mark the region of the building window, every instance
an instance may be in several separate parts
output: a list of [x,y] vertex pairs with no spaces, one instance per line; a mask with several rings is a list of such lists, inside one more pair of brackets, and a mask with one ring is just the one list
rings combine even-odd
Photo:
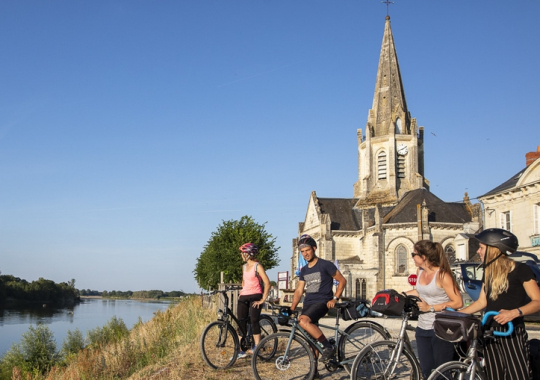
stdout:
[[540,235],[540,204],[534,204],[533,207],[533,235]]
[[406,176],[405,160],[405,156],[401,155],[397,155],[397,173],[399,178],[405,178]]
[[397,117],[395,124],[395,133],[397,134],[401,134],[403,133],[402,124],[401,120],[398,118]]
[[402,245],[399,245],[396,249],[396,274],[400,275],[404,275],[407,274],[407,260],[408,260],[406,247]]
[[454,263],[456,260],[456,253],[454,248],[453,245],[449,244],[445,247],[445,254],[450,264]]
[[381,151],[378,155],[377,157],[378,163],[377,161],[378,167],[378,179],[386,179],[387,177],[387,164],[386,160],[387,156],[385,151]]
[[365,300],[367,296],[367,288],[366,279],[356,279],[355,286],[355,296],[356,300],[360,299]]
[[500,214],[500,222],[501,228],[507,230],[511,232],[512,231],[511,226],[511,213],[512,212],[508,211]]

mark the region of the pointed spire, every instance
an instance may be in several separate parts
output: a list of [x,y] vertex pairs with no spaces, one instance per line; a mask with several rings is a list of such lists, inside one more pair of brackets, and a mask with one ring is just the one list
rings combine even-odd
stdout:
[[396,132],[396,122],[398,125],[398,132],[404,134],[410,134],[410,116],[408,110],[395,47],[390,22],[390,16],[386,16],[385,27],[380,56],[372,109],[370,110],[368,118],[368,125],[370,136],[378,136],[392,134]]

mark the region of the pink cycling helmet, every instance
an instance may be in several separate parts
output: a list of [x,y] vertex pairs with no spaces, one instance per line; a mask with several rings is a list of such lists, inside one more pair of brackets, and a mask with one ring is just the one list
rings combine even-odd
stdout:
[[245,253],[252,257],[257,255],[258,253],[258,248],[255,244],[251,243],[245,243],[238,249],[243,253]]

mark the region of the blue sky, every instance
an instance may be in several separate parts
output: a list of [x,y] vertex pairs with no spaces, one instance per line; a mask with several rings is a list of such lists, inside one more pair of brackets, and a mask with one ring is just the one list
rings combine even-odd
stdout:
[[[42,277],[59,282],[75,278],[77,288],[101,290],[135,290],[150,289],[199,291],[192,274],[196,259],[220,222],[251,215],[277,238],[282,264],[269,272],[271,279],[289,268],[292,241],[305,214],[311,190],[323,197],[352,197],[357,174],[357,128],[364,129],[372,100],[387,7],[378,0],[324,0],[41,1],[0,1],[0,227],[0,271],[32,281]],[[460,201],[467,190],[472,199],[496,187],[525,166],[525,154],[540,145],[537,111],[540,107],[540,48],[540,2],[532,0],[463,1],[395,0],[389,11],[409,110],[425,130],[426,174],[433,192],[445,201]]]

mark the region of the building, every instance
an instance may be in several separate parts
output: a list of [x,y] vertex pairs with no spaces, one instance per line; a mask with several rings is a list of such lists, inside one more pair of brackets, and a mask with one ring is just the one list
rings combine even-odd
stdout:
[[483,205],[485,228],[504,228],[514,233],[518,238],[520,251],[526,251],[535,254],[540,257],[540,146],[538,146],[537,151],[526,153],[526,166],[510,179],[478,198]]
[[[424,131],[410,115],[407,104],[389,17],[387,15],[380,55],[372,108],[369,111],[365,131],[357,130],[358,150],[358,180],[354,185],[353,198],[319,198],[315,192],[311,193],[305,220],[299,224],[298,236],[307,233],[317,241],[319,257],[335,262],[348,282],[344,296],[370,298],[380,289],[391,288],[402,291],[410,288],[407,277],[416,271],[411,255],[414,243],[422,238],[441,242],[450,260],[469,258],[468,237],[481,228],[481,212],[479,204],[471,205],[466,193],[463,202],[449,203],[443,201],[429,191],[429,182],[424,175]],[[293,253],[290,273],[294,273],[298,262],[297,239],[293,239]],[[294,288],[298,279],[293,275],[288,286]],[[457,250],[456,240],[463,249]]]

